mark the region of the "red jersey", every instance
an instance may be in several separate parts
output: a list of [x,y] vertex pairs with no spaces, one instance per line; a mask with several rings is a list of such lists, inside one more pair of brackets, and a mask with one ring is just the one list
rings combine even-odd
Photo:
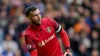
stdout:
[[51,19],[45,18],[44,18],[41,20],[42,24],[41,25],[35,28],[31,25],[29,25],[29,26],[26,30],[25,35],[25,39],[27,47],[30,52],[35,49],[37,49],[38,56],[62,56],[62,53],[61,48],[56,35],[56,31],[58,33],[61,29],[61,28],[60,24],[59,26],[57,22]]

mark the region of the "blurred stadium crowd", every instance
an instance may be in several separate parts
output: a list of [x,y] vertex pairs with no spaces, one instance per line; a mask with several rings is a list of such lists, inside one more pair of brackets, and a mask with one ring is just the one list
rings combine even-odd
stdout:
[[23,35],[27,26],[28,26],[29,22],[28,20],[24,14],[24,10],[29,6],[33,5],[40,9],[43,18],[44,17],[48,17],[55,20],[60,24],[61,24],[64,29],[65,29],[69,36],[71,44],[71,47],[73,51],[73,56],[100,56],[100,0],[0,0],[0,56],[30,56],[26,48],[24,40],[24,36]]

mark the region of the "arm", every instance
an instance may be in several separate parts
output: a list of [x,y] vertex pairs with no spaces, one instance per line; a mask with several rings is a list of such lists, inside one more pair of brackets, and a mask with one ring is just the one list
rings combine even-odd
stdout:
[[70,42],[67,34],[63,28],[59,33],[60,36],[62,40],[64,45],[67,52],[71,52],[69,51],[70,47]]
[[66,53],[63,55],[66,56],[67,54],[71,55],[71,53],[70,42],[67,34],[63,28],[59,25],[58,26],[56,30],[56,34],[57,32],[60,36],[62,40],[66,50]]
[[39,56],[37,54],[37,50],[35,50],[37,49],[33,50],[30,52],[29,52],[31,56]]
[[72,56],[71,52],[70,48],[71,50],[70,46],[70,42],[67,34],[63,28],[60,33],[59,31],[59,34],[64,44],[66,51],[64,55],[65,56],[70,55],[68,56]]
[[63,28],[62,29],[61,25],[59,25],[56,21],[52,20],[48,20],[51,21],[51,25],[52,24],[55,31],[57,31],[55,32],[59,34],[62,40],[66,50],[66,53],[63,55],[66,56],[67,54],[71,54],[70,46],[70,42],[67,34]]
[[25,36],[25,40],[27,48],[30,54],[30,56],[38,56],[37,51],[35,45],[30,36]]

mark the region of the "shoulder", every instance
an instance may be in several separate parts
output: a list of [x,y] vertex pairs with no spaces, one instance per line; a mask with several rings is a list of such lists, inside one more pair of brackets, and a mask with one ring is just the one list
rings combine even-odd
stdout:
[[44,22],[47,22],[51,19],[49,18],[42,18],[43,23]]
[[45,25],[53,25],[51,23],[51,19],[49,18],[42,18],[42,24]]
[[50,18],[42,18],[42,23],[49,23],[49,24],[53,22],[54,20]]
[[32,33],[32,30],[30,24],[27,29],[26,28],[24,36],[28,35],[29,37]]

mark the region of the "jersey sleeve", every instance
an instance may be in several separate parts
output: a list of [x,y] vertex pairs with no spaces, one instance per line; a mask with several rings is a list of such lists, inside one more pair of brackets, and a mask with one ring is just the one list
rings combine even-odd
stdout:
[[29,52],[31,52],[31,51],[36,49],[36,47],[30,36],[27,36],[26,34],[25,38],[26,46]]
[[58,33],[62,30],[61,24],[60,26],[55,20],[51,19],[48,21],[50,21],[53,27],[57,34]]

